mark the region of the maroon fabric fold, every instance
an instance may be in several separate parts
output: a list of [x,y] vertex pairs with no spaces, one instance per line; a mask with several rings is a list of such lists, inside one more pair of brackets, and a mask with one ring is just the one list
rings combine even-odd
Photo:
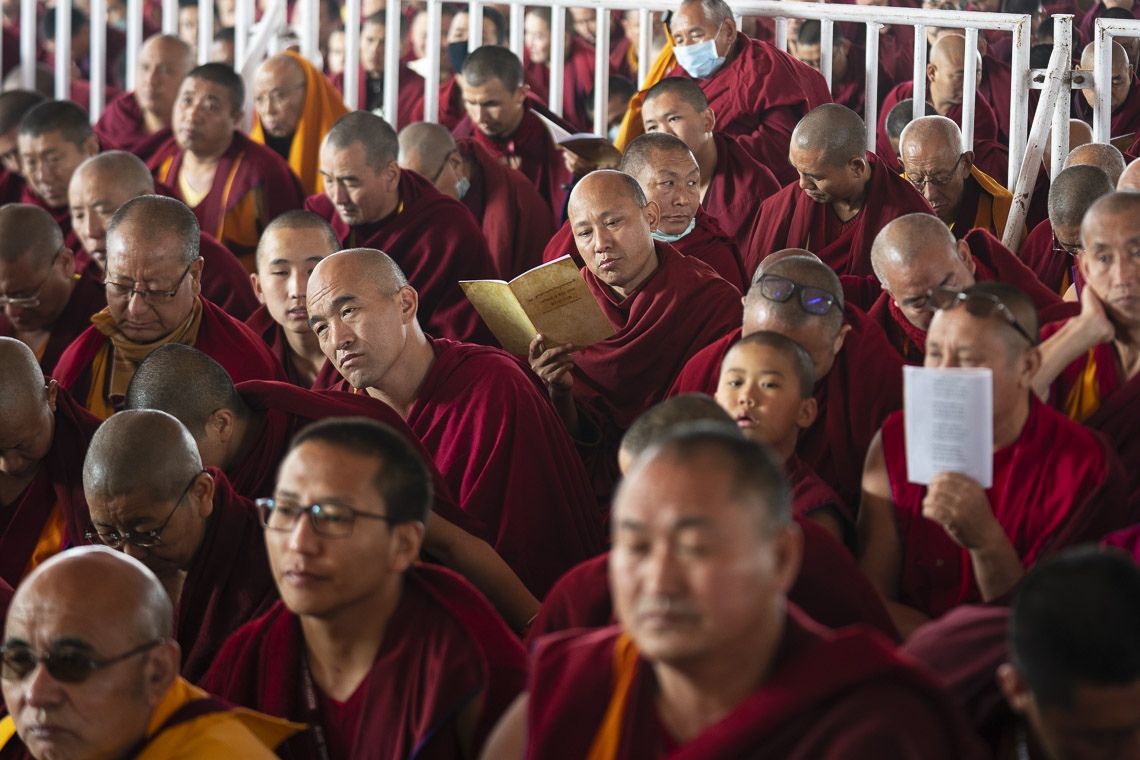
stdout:
[[717,131],[712,133],[717,151],[717,164],[702,201],[702,208],[718,222],[722,228],[734,241],[741,252],[746,251],[753,222],[763,201],[779,192],[782,187],[773,172],[744,149],[737,139]]
[[[396,123],[389,118],[385,120],[397,130],[414,122],[423,121],[423,102],[425,90],[425,81],[420,75],[410,70],[405,64],[401,63],[398,78],[397,115]],[[358,97],[357,106],[359,110],[366,110],[368,97],[366,71],[361,67],[358,73]],[[330,80],[334,87],[343,95],[344,91],[344,73],[340,72],[331,76]]]
[[133,92],[126,92],[109,103],[94,126],[94,130],[99,139],[101,150],[123,150],[134,154],[147,163],[162,145],[173,138],[171,128],[167,126],[154,133],[147,133],[145,125],[144,116]]
[[1032,229],[1018,254],[1034,273],[1042,284],[1061,296],[1072,283],[1076,259],[1066,251],[1054,251],[1054,235],[1051,221],[1047,218]]

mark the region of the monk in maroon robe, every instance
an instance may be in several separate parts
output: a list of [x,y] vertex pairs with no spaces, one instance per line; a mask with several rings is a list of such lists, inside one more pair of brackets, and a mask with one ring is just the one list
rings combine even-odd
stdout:
[[[614,548],[610,556],[610,582],[619,626],[579,635],[565,634],[538,641],[525,693],[501,724],[486,756],[506,757],[507,747],[524,748],[526,758],[699,758],[780,757],[845,758],[887,755],[900,758],[967,757],[974,747],[963,717],[926,676],[895,655],[888,640],[856,625],[838,634],[819,627],[786,600],[802,557],[802,539],[791,518],[788,491],[777,458],[759,444],[741,440],[736,430],[699,429],[675,434],[637,462],[620,490],[614,513]],[[690,563],[671,547],[691,545],[710,550],[701,563]],[[714,711],[699,710],[698,704],[718,704]],[[701,676],[710,672],[729,674],[713,679]]]
[[325,194],[309,197],[304,206],[329,222],[344,248],[370,247],[387,252],[408,275],[409,280],[422,296],[419,319],[426,330],[440,336],[494,345],[494,339],[457,283],[462,280],[495,278],[497,271],[476,221],[460,202],[437,191],[426,179],[413,172],[401,171],[397,162],[399,147],[397,135],[383,119],[367,112],[355,112],[342,117],[327,134],[319,156]]
[[[471,586],[448,570],[416,564],[430,504],[430,478],[420,458],[396,433],[375,422],[360,420],[332,420],[313,425],[297,437],[282,466],[273,500],[261,501],[270,564],[283,601],[229,639],[203,683],[205,689],[231,702],[307,723],[313,728],[290,745],[297,756],[361,757],[390,758],[450,758],[476,754],[491,726],[522,686],[525,666],[523,649],[503,622]],[[320,504],[342,510],[349,529],[307,506]]]
[[0,94],[0,199],[6,204],[20,202],[26,184],[20,168],[18,137],[22,119],[32,108],[45,100],[44,96],[34,91],[12,90]]
[[282,157],[268,147],[255,143],[238,130],[244,99],[244,85],[233,69],[221,64],[206,64],[191,71],[182,82],[173,116],[174,138],[162,146],[151,159],[150,166],[157,181],[170,187],[176,197],[192,208],[202,230],[211,235],[242,260],[249,272],[254,270],[254,253],[259,236],[272,219],[284,212],[302,207],[304,193],[299,180]]
[[[843,24],[833,27],[831,90],[835,103],[846,106],[865,119],[864,101],[866,80],[865,53],[863,46],[854,44],[844,35]],[[793,54],[798,60],[821,72],[821,36],[820,23],[815,20],[805,20],[800,26],[796,38]],[[892,77],[888,69],[888,63],[880,52],[877,86],[877,102],[882,100],[898,80]],[[908,79],[914,72],[907,72]]]
[[92,317],[93,324],[65,351],[56,368],[57,380],[91,412],[104,419],[118,408],[135,368],[155,348],[171,341],[192,345],[217,360],[238,381],[253,379],[285,379],[282,367],[253,332],[199,295],[202,260],[197,254],[199,235],[195,216],[181,202],[159,196],[143,196],[127,202],[116,213],[108,233],[106,283],[108,307]]
[[[763,203],[753,228],[745,262],[746,272],[750,275],[768,254],[788,248],[801,248],[811,251],[840,274],[863,276],[871,274],[870,249],[876,235],[887,222],[904,214],[931,210],[929,205],[907,181],[890,172],[876,156],[866,151],[866,127],[855,113],[843,106],[827,105],[815,110],[801,121],[793,135],[789,158],[801,178],[798,184],[789,185]],[[838,142],[836,134],[842,135],[842,144]]]
[[193,52],[190,46],[174,35],[156,35],[148,39],[140,49],[136,63],[136,90],[123,94],[108,104],[94,128],[104,149],[111,147],[129,152],[147,162],[162,144],[172,138],[171,122],[175,99],[183,79],[194,66]]
[[[577,132],[593,133],[593,120],[590,116],[592,94],[594,89],[595,43],[575,34],[571,19],[565,27],[562,118]],[[527,42],[524,54],[524,67],[526,79],[531,85],[533,94],[543,102],[549,104],[551,20],[551,8],[533,7],[528,9],[525,18],[525,38]],[[569,16],[571,12],[568,8],[564,13]]]
[[[1118,43],[1112,42],[1112,66],[1111,115],[1110,136],[1115,137],[1134,134],[1140,131],[1140,82],[1135,73],[1126,51]],[[1092,124],[1092,114],[1093,90],[1083,90],[1073,95],[1073,108],[1074,116]],[[1090,70],[1094,68],[1094,45],[1090,42],[1082,52],[1079,69]]]
[[[964,473],[941,472],[927,485],[908,482],[903,413],[889,417],[867,456],[859,521],[863,567],[888,604],[888,608],[904,637],[921,623],[963,603],[993,600],[1009,592],[1029,567],[1048,554],[1069,545],[1097,539],[1136,520],[1137,512],[1127,500],[1127,481],[1119,460],[1102,438],[1039,402],[1030,384],[1042,360],[1037,347],[1037,316],[1032,301],[1013,286],[991,282],[974,284],[935,315],[927,337],[925,367],[981,366],[993,369],[993,483],[987,488]],[[983,301],[991,310],[987,317],[974,316]]]
[[[886,120],[889,113],[896,105],[913,97],[913,82],[906,81],[894,87],[885,98],[880,109],[877,136],[877,154],[886,161],[894,160],[896,156],[886,132]],[[976,143],[985,141],[989,144],[997,141],[998,135],[997,118],[992,108],[983,98],[975,96],[974,137]],[[933,105],[938,113],[949,118],[961,127],[962,108],[960,103],[949,103],[941,100]],[[933,82],[928,78],[927,102],[931,103]]]
[[87,413],[51,380],[46,380],[30,349],[15,339],[0,337],[0,363],[5,369],[0,375],[0,437],[5,447],[0,475],[0,579],[14,588],[38,564],[72,544],[81,542],[88,518],[82,483],[83,459],[100,420]]
[[[783,183],[795,180],[795,171],[787,164],[787,153],[792,132],[799,120],[815,107],[832,101],[824,77],[772,45],[752,39],[737,30],[733,14],[727,2],[703,3],[698,0],[685,0],[670,22],[678,64],[668,76],[685,76],[698,81],[718,118],[719,130],[739,138],[742,146],[768,168]],[[697,58],[700,52],[693,46],[713,41],[716,47],[708,61]]]
[[[360,64],[357,81],[358,90],[357,109],[378,113],[384,106],[384,55],[386,35],[386,18],[384,12],[380,11],[369,16],[362,25],[360,43]],[[386,120],[399,128],[423,119],[424,79],[401,61],[399,65],[398,82],[397,113],[394,119],[385,113]],[[344,72],[339,72],[331,77],[331,82],[338,91],[344,94]]]

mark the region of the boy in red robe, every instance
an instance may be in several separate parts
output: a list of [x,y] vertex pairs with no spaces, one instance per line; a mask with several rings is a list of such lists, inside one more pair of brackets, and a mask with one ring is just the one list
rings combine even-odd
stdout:
[[920,624],[962,603],[993,600],[1009,592],[1033,564],[1049,553],[1078,542],[1095,540],[1136,520],[1136,512],[1128,502],[1123,468],[1104,440],[1041,403],[1032,390],[1032,380],[1042,361],[1037,344],[1037,314],[1031,300],[1013,286],[987,281],[958,292],[950,288],[936,293],[935,303],[944,306],[933,318],[927,337],[925,367],[987,366],[993,373],[993,485],[986,489],[964,473],[939,472],[928,486],[908,482],[903,413],[889,417],[867,456],[859,520],[862,566],[885,600],[904,637]]
[[399,435],[378,423],[362,420],[331,420],[314,424],[298,435],[282,465],[273,499],[260,501],[270,566],[283,600],[266,615],[241,629],[227,642],[202,686],[225,700],[310,724],[312,728],[289,744],[299,756],[403,758],[416,754],[426,757],[464,757],[477,753],[489,729],[522,686],[526,655],[505,624],[469,584],[447,570],[416,563],[430,506],[430,478],[421,459]]
[[974,745],[962,716],[923,674],[896,656],[887,640],[856,625],[835,634],[815,624],[786,599],[802,559],[802,538],[791,517],[789,492],[777,458],[764,446],[741,439],[735,428],[695,427],[680,430],[639,459],[620,489],[614,512],[614,548],[610,556],[609,574],[619,626],[579,635],[568,633],[538,641],[526,692],[506,715],[484,757],[623,758],[856,757],[967,758]]

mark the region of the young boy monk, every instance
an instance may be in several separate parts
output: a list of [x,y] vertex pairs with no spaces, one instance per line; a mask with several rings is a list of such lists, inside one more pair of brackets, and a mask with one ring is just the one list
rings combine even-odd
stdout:
[[793,510],[797,516],[813,519],[842,541],[850,537],[851,520],[839,497],[795,452],[798,432],[811,426],[819,410],[813,394],[814,372],[810,357],[799,344],[782,334],[770,331],[759,331],[741,339],[729,349],[722,364],[715,399],[732,416],[746,438],[772,447],[784,463],[786,475],[793,490]]

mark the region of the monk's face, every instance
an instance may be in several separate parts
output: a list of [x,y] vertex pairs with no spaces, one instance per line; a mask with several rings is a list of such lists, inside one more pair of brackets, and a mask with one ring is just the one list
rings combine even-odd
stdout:
[[[1133,67],[1125,55],[1119,60],[1113,60],[1112,73],[1111,107],[1114,112],[1122,105],[1129,95],[1133,73]],[[1081,90],[1082,95],[1090,106],[1093,105],[1095,90]]]
[[375,486],[380,465],[376,458],[318,441],[306,441],[292,450],[283,460],[273,498],[278,505],[300,506],[337,504],[357,512],[348,536],[332,537],[318,533],[308,515],[304,515],[291,530],[265,530],[270,566],[283,602],[294,614],[324,620],[373,620],[376,614],[398,590],[401,576],[418,553],[419,542],[408,540],[410,524],[392,525],[379,518],[388,514],[388,505]]
[[1055,760],[1106,760],[1136,757],[1136,748],[1140,746],[1140,680],[1124,685],[1103,687],[1079,684],[1073,689],[1071,705],[1042,708],[1031,695],[1023,703],[1026,707],[1016,710],[1023,714],[1037,743]]
[[22,256],[13,261],[0,261],[0,293],[8,299],[3,308],[4,314],[17,330],[31,332],[49,330],[66,308],[74,288],[74,258],[70,249],[63,247],[53,254],[45,250]]
[[799,431],[809,426],[814,419],[812,397],[803,398],[800,393],[800,384],[792,358],[786,353],[770,346],[754,344],[738,344],[727,353],[722,365],[715,396],[717,402],[732,416],[746,437],[754,441],[771,445],[780,450],[784,444],[790,443],[793,448]]
[[161,37],[157,37],[144,44],[140,52],[136,70],[137,84],[134,96],[142,109],[165,122],[170,121],[180,84],[188,72],[188,58],[178,46],[170,40]]
[[328,39],[328,51],[326,55],[326,62],[329,74],[341,73],[344,69],[345,45],[345,34],[343,30],[337,29],[331,32]]
[[[469,16],[465,10],[453,16],[448,33],[446,42],[451,43],[468,41]],[[482,34],[482,45],[488,45],[497,44],[497,29],[494,22],[485,17],[483,21]]]
[[1140,324],[1140,221],[1134,215],[1126,213],[1111,214],[1101,210],[1091,210],[1086,216],[1081,228],[1082,251],[1078,257],[1078,263],[1086,282],[1102,301],[1111,319],[1119,325],[1131,328]]
[[649,661],[684,668],[698,667],[705,662],[730,660],[754,645],[758,631],[770,630],[781,614],[783,599],[798,569],[798,556],[791,546],[799,536],[791,530],[761,526],[763,505],[743,505],[732,496],[729,470],[708,452],[686,463],[664,455],[636,466],[618,493],[613,512],[613,545],[608,566],[616,617]]
[[928,330],[934,311],[930,303],[930,293],[940,287],[947,286],[961,290],[974,284],[975,264],[970,254],[968,244],[960,240],[955,247],[945,250],[932,246],[907,263],[891,260],[887,261],[884,270],[889,291],[895,303],[910,323],[922,330]]
[[253,82],[253,94],[256,111],[263,129],[271,136],[282,138],[292,136],[297,130],[305,104],[306,90],[305,78],[300,66],[285,58],[275,58],[269,60],[258,69]]
[[72,225],[83,246],[100,267],[104,266],[106,257],[106,237],[107,227],[115,212],[133,196],[124,183],[111,172],[80,170],[75,173],[69,186],[69,201],[71,212]]
[[[108,309],[120,331],[132,342],[143,344],[154,342],[172,333],[191,313],[194,301],[199,296],[202,261],[200,257],[187,265],[183,257],[181,243],[173,233],[159,234],[140,223],[128,222],[121,225],[108,237],[105,282],[135,290],[123,297],[114,287],[107,287]],[[147,295],[141,293],[145,290],[152,292]]]
[[217,83],[194,77],[189,77],[183,80],[174,108],[172,125],[178,145],[182,148],[203,157],[219,158],[229,147],[243,115],[240,104],[232,104],[230,93],[226,87]]
[[0,422],[0,475],[15,479],[31,475],[51,449],[54,430],[54,416],[58,386],[52,379],[41,389],[33,390],[34,403],[19,406],[18,410],[9,411]]
[[572,8],[570,11],[573,21],[573,28],[575,33],[591,44],[595,44],[596,38],[596,14],[593,8]]
[[361,47],[360,60],[367,73],[375,77],[383,74],[385,65],[384,58],[384,50],[386,38],[386,28],[383,24],[373,23],[366,23],[362,29],[360,43]]
[[537,64],[548,64],[550,56],[551,34],[549,22],[536,14],[527,14],[524,20],[524,43],[530,62]]
[[643,106],[642,115],[645,132],[661,132],[678,137],[695,153],[712,138],[714,123],[713,113],[711,109],[699,112],[680,97],[672,93],[665,93],[647,101]]
[[799,175],[799,188],[814,202],[824,204],[846,201],[858,197],[862,192],[866,180],[865,163],[862,159],[853,159],[845,163],[835,163],[828,160],[823,149],[799,147],[794,140],[789,149],[789,160]]
[[906,177],[928,201],[939,218],[948,225],[955,223],[964,191],[964,187],[973,164],[973,154],[969,151],[960,154],[956,153],[953,147],[938,139],[915,139],[908,133],[908,141],[901,145],[900,158]]
[[636,288],[656,269],[657,259],[651,233],[658,227],[659,212],[657,205],[651,201],[642,209],[627,189],[613,177],[594,175],[579,183],[571,197],[568,213],[577,248],[587,267],[597,278],[621,294],[627,294]]
[[58,130],[37,136],[21,134],[18,139],[20,159],[24,177],[47,206],[53,209],[66,208],[68,185],[73,173],[86,158],[98,152],[98,140],[93,135],[80,144],[69,141]]
[[719,24],[709,17],[700,3],[693,2],[680,8],[673,16],[670,28],[675,46],[685,46],[699,44],[711,40],[715,42],[716,53],[718,57],[726,57],[736,38],[735,22],[730,18]]
[[275,228],[263,235],[259,245],[257,260],[257,272],[252,277],[255,292],[260,302],[265,304],[274,321],[290,332],[306,335],[311,333],[308,323],[307,298],[307,284],[318,261],[333,253],[322,230],[307,228]]
[[656,203],[660,211],[659,230],[671,236],[685,233],[700,207],[700,170],[691,153],[687,151],[681,152],[656,151],[651,160],[638,174],[636,178],[650,201]]
[[[937,106],[941,103],[961,104],[964,96],[964,53],[960,50],[953,50],[948,52],[936,62],[929,64],[927,68],[927,75],[930,91],[931,101]],[[980,73],[981,66],[977,68]]]
[[364,146],[357,141],[344,148],[337,148],[326,142],[322,145],[319,155],[320,176],[323,182],[325,194],[333,204],[338,215],[345,224],[352,226],[378,221],[394,211],[398,203],[399,167],[394,160],[380,170],[371,165]]
[[469,118],[482,134],[494,138],[505,138],[514,133],[525,114],[524,104],[527,90],[525,84],[512,91],[498,78],[490,79],[480,86],[473,86],[461,75],[458,79],[461,87],[465,110]]

